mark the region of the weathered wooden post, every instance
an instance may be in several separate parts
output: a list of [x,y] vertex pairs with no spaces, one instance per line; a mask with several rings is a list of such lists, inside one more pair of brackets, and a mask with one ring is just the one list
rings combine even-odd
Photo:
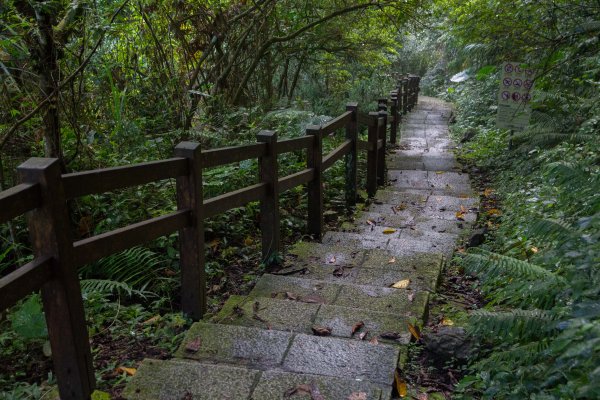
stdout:
[[177,202],[179,210],[190,210],[191,217],[189,226],[179,230],[181,275],[181,295],[182,311],[195,320],[200,320],[206,311],[206,279],[204,257],[204,227],[201,153],[200,144],[191,142],[182,142],[175,147],[175,156],[188,158],[188,175],[177,177]]
[[306,128],[306,134],[313,137],[312,147],[307,148],[307,168],[314,169],[314,178],[308,184],[308,222],[307,226],[309,234],[313,235],[315,239],[320,240],[322,235],[323,227],[323,197],[322,174],[322,132],[320,126],[311,125]]
[[378,153],[377,180],[379,185],[384,186],[386,181],[385,177],[386,173],[386,160],[387,122],[387,118],[388,114],[385,110],[385,104],[380,103],[380,110],[378,113],[378,117],[383,120],[383,124],[378,124],[379,126],[378,136],[381,141],[381,146]]
[[406,77],[402,79],[402,94],[403,98],[402,102],[403,106],[402,112],[404,115],[408,113],[409,109],[408,100],[409,88],[408,81],[409,83],[408,78],[406,78]]
[[28,223],[31,241],[35,257],[51,257],[54,278],[43,285],[41,292],[52,353],[53,362],[61,399],[89,399],[95,387],[95,378],[83,305],[77,270],[73,257],[73,243],[69,222],[69,218],[61,175],[59,159],[39,158],[31,158],[17,168],[21,181],[25,183],[37,183],[40,187],[42,205],[28,214]]
[[260,201],[260,227],[262,235],[262,254],[263,262],[268,262],[274,254],[280,252],[280,224],[279,201],[278,169],[277,154],[277,136],[276,132],[270,131],[261,131],[257,136],[258,142],[266,143],[267,147],[267,152],[259,161],[259,178],[261,183],[266,183],[267,185],[265,198]]
[[367,164],[367,193],[369,197],[373,197],[376,193],[377,189],[377,177],[378,155],[378,139],[379,133],[378,122],[379,112],[369,112],[368,129],[368,141]]
[[346,200],[346,206],[349,210],[356,205],[357,193],[357,161],[358,155],[357,151],[358,135],[358,103],[348,103],[346,107],[346,111],[351,111],[352,115],[350,120],[346,125],[346,130],[345,135],[346,139],[351,140],[351,146],[350,150],[345,157],[346,186],[345,190]]
[[399,121],[398,114],[398,92],[393,90],[390,94],[391,105],[390,110],[391,114],[390,119],[391,119],[390,132],[390,144],[396,144],[397,138],[397,133]]

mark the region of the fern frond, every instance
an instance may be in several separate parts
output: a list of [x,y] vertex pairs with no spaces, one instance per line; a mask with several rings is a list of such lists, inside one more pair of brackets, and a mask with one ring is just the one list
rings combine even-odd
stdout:
[[121,282],[104,279],[84,279],[80,281],[81,290],[84,295],[92,293],[109,294],[120,294],[124,293],[129,296],[134,294],[145,298],[148,292],[146,292],[135,290],[125,283]]
[[538,341],[535,341],[524,344],[516,344],[502,351],[492,353],[491,355],[475,364],[475,368],[480,369],[485,369],[493,367],[499,363],[510,362],[516,365],[531,365],[538,362],[540,358],[544,357],[544,352],[549,348],[549,341],[546,337]]
[[501,276],[506,276],[515,279],[540,279],[549,281],[555,283],[565,283],[563,278],[544,268],[526,261],[480,249],[472,249],[466,256],[463,262],[467,271],[479,274],[483,274],[489,277],[493,278]]
[[543,337],[549,332],[555,329],[556,323],[556,317],[552,312],[543,310],[532,310],[514,309],[509,311],[495,312],[484,310],[476,310],[470,316],[470,329],[473,333],[495,338],[507,339],[510,338],[516,338],[520,341]]
[[557,240],[563,242],[575,238],[579,238],[580,234],[567,223],[560,220],[554,220],[547,219],[543,220],[536,220],[527,228],[533,237],[534,236],[542,240]]
[[139,291],[144,291],[158,276],[158,272],[161,262],[159,255],[148,249],[141,247],[134,247],[120,253],[109,256],[83,269],[82,274],[84,278],[99,279],[121,282],[128,285],[132,288]]

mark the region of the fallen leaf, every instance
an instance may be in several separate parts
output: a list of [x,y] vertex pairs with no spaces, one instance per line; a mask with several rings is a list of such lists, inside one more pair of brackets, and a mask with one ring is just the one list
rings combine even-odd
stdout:
[[377,337],[373,337],[369,342],[369,343],[374,345],[378,345],[379,343],[377,339]]
[[337,257],[333,256],[332,257],[328,259],[328,263],[333,264],[336,262],[336,258]]
[[187,343],[185,347],[185,351],[187,352],[194,353],[198,351],[200,349],[201,345],[201,338],[197,338]]
[[442,325],[447,326],[453,326],[454,324],[454,323],[451,319],[447,318],[444,317],[441,322]]
[[166,276],[171,277],[176,275],[177,273],[177,272],[168,268],[166,268],[163,270],[163,274]]
[[420,329],[416,326],[409,323],[407,324],[408,328],[413,337],[418,341],[419,339],[420,341]]
[[380,338],[385,339],[395,340],[401,338],[401,337],[400,333],[394,332],[382,332],[379,336]]
[[370,219],[367,219],[366,222],[367,224],[372,226],[376,225],[374,221]]
[[414,300],[414,296],[415,296],[414,292],[410,292],[412,293],[409,293],[407,297],[408,297],[409,302],[413,302]]
[[488,215],[493,216],[500,216],[502,213],[499,209],[493,208],[487,211],[487,213]]
[[120,374],[121,374],[125,373],[127,375],[132,376],[136,374],[137,370],[136,368],[124,367],[125,366],[120,366],[116,368],[116,372]]
[[295,387],[288,390],[284,393],[284,397],[289,397],[293,396],[297,394],[311,394],[311,386],[307,384],[302,384],[304,385],[299,385]]
[[407,393],[407,385],[405,381],[401,378],[399,373],[397,369],[394,376],[396,378],[394,379],[396,387],[397,392],[400,397],[406,397]]
[[365,392],[354,392],[350,394],[350,396],[346,399],[349,400],[367,400],[367,393]]
[[427,201],[427,197],[422,197],[420,200],[421,202],[426,203]]
[[160,320],[160,315],[156,315],[143,322],[142,321],[142,325],[149,325],[153,324],[159,320]]
[[355,324],[354,324],[352,328],[351,335],[352,335],[359,330],[364,326],[364,322],[362,321],[360,321]]
[[364,340],[368,334],[370,332],[368,331],[364,331],[366,332],[361,332],[358,336],[360,340]]
[[214,251],[216,251],[216,249],[219,245],[220,244],[220,240],[219,239],[215,239],[213,240],[207,244],[207,247],[211,248]]
[[461,195],[460,193],[459,198],[464,199],[470,198],[469,197],[469,195],[464,193],[462,194]]
[[298,301],[298,297],[294,294],[290,292],[285,292],[285,295],[287,299],[296,301],[297,299]]
[[383,234],[392,234],[396,232],[396,229],[390,228],[386,228],[383,230]]
[[396,206],[396,210],[401,211],[406,209],[407,208],[406,204],[402,203]]
[[343,277],[344,275],[344,268],[343,266],[339,266],[341,267],[337,267],[333,272],[333,275],[337,277]]
[[462,213],[466,213],[467,211],[467,209],[462,205],[460,205],[460,210]]
[[314,303],[321,304],[325,304],[325,299],[317,295],[309,295],[311,296],[301,297],[299,300],[299,301],[307,303]]
[[462,221],[464,221],[464,212],[459,211],[458,210],[455,214],[457,220]]
[[251,236],[247,236],[244,240],[244,245],[247,246],[251,246],[253,244],[253,240]]
[[535,254],[538,253],[539,249],[536,247],[532,247],[531,246],[530,251]]
[[444,171],[436,171],[435,173],[439,175],[443,174],[446,172]]
[[387,262],[390,264],[392,264],[396,262],[396,258],[394,257],[393,257]]
[[410,282],[410,280],[408,279],[404,279],[395,283],[391,286],[392,288],[401,289],[405,289],[409,286]]
[[493,189],[489,188],[486,188],[483,193],[484,196],[486,197],[490,197],[493,193]]
[[332,328],[329,327],[313,326],[312,329],[313,334],[317,336],[330,336],[332,332]]

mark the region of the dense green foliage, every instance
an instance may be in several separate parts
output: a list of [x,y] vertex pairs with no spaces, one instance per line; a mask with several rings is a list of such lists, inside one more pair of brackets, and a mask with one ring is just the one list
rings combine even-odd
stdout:
[[[485,309],[472,313],[470,328],[483,344],[477,360],[471,365],[470,374],[458,386],[457,396],[464,398],[533,398],[537,399],[598,398],[600,394],[598,377],[600,361],[600,268],[600,107],[600,8],[597,2],[587,1],[568,2],[488,1],[452,2],[439,2],[440,10],[448,15],[441,24],[443,31],[438,37],[445,45],[446,68],[431,69],[430,90],[439,92],[457,104],[457,124],[452,128],[457,138],[466,142],[459,152],[463,160],[478,167],[493,178],[494,194],[502,203],[502,217],[489,220],[493,238],[483,248],[471,251],[462,262],[467,271],[478,276],[488,303]],[[504,61],[525,62],[537,68],[532,119],[529,128],[513,136],[495,127],[496,99],[499,82],[497,66]],[[447,77],[462,70],[470,77],[466,81],[444,87],[434,73],[442,72]]]

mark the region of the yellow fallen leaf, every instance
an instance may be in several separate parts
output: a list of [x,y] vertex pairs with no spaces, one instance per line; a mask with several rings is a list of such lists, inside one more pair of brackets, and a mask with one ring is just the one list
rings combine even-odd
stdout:
[[410,284],[410,280],[409,279],[405,279],[397,282],[392,285],[393,288],[402,289],[406,289],[409,285]]
[[503,213],[498,209],[494,208],[487,211],[488,215],[493,216],[499,216]]
[[141,323],[144,325],[150,325],[156,322],[160,319],[160,315],[156,315]]
[[427,197],[423,197],[419,200],[424,203],[427,202]]
[[440,175],[445,173],[445,171],[436,171],[436,174]]
[[460,212],[465,213],[467,212],[467,209],[462,205],[460,205]]
[[460,211],[457,211],[455,214],[457,220],[464,221],[464,213]]
[[394,257],[393,257],[387,262],[390,264],[392,264],[396,262],[396,258]]
[[454,323],[451,319],[447,318],[443,318],[441,322],[442,325],[447,326],[453,326],[454,324]]
[[251,246],[253,243],[254,242],[251,236],[247,236],[244,240],[244,245],[247,246]]
[[463,193],[459,195],[459,198],[464,199],[466,199],[470,196],[467,194]]
[[396,232],[396,229],[390,228],[385,228],[383,231],[384,234],[392,234]]
[[120,374],[124,373],[130,376],[132,376],[136,374],[137,370],[136,368],[124,367],[125,366],[120,366],[116,368],[116,372]]
[[420,329],[416,326],[409,323],[408,324],[408,328],[413,337],[417,340],[420,340]]
[[538,253],[539,249],[538,248],[534,246],[535,247],[531,247],[530,250],[531,252],[535,254]]
[[407,385],[405,381],[401,378],[399,373],[396,369],[395,374],[395,383],[397,392],[400,397],[406,397],[407,393]]
[[494,190],[490,188],[486,188],[483,193],[484,196],[486,197],[490,197],[492,195],[493,191]]

